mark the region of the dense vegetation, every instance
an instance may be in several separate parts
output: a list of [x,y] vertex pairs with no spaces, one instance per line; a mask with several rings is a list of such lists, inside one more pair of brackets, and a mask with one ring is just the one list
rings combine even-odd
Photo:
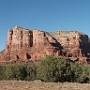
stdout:
[[90,80],[90,66],[88,65],[79,65],[76,63],[72,63],[68,62],[65,60],[64,59],[55,57],[55,56],[50,55],[48,56],[43,60],[41,62],[39,66],[37,68],[33,63],[32,65],[26,64],[16,64],[5,66],[1,66],[0,69],[0,80],[29,80],[27,81],[36,80],[38,79],[46,82],[75,82],[86,83],[88,82],[89,84]]

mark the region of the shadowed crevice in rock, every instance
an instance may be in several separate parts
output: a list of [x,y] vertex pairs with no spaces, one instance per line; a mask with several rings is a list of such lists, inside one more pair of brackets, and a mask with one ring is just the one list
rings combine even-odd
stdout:
[[26,55],[27,59],[30,59],[31,57],[27,52]]

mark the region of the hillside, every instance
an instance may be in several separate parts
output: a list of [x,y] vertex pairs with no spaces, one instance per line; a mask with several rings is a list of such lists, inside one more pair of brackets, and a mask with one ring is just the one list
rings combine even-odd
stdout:
[[0,65],[5,65],[11,63],[15,63],[19,61],[25,62],[29,62],[34,61],[32,62],[36,63],[43,59],[48,55],[60,56],[66,59],[70,59],[70,60],[74,61],[78,60],[80,64],[87,63],[89,63],[90,51],[90,40],[88,36],[88,35],[81,33],[77,31],[63,31],[51,32],[53,33],[46,32],[39,30],[30,30],[17,26],[12,30],[10,29],[8,32],[7,42],[6,43],[6,47],[4,52],[0,54]]

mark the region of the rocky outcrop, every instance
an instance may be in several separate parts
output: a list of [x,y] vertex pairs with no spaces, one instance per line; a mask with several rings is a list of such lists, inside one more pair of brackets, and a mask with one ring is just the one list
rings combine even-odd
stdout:
[[[89,63],[89,60],[87,60],[90,56],[90,41],[87,35],[84,34],[76,31],[68,31],[70,32],[63,31],[59,31],[51,33],[46,32],[38,30],[30,30],[16,26],[13,30],[9,30],[8,32],[8,36],[6,44],[6,48],[4,52],[0,54],[0,64],[3,65],[10,63],[23,62],[29,62],[33,61],[34,63],[39,61],[45,58],[47,56],[45,55],[50,55],[61,56],[65,58],[69,58],[70,60],[75,61],[79,60],[81,64],[83,62],[87,63],[86,62],[88,61]],[[75,60],[72,58],[76,58]],[[82,58],[83,56],[83,60]]]
[[63,49],[62,48],[63,54],[64,56],[73,57],[86,57],[84,56],[89,57],[90,51],[90,41],[87,35],[84,34],[76,31],[58,31],[54,33],[49,33],[55,38],[56,38],[57,41],[62,45]]
[[[31,61],[35,62],[41,60],[47,56],[45,55],[50,55],[50,54],[52,55],[59,56],[61,52],[60,45],[61,44],[57,43],[57,40],[56,40],[47,33],[39,30],[29,30],[22,28],[18,26],[16,26],[13,30],[9,30],[8,33],[8,37],[6,45],[6,48],[4,53],[0,54],[1,55],[0,62],[1,60],[3,64],[5,61],[10,62],[15,62],[22,61],[26,62]],[[58,46],[55,46],[51,43],[54,43]]]

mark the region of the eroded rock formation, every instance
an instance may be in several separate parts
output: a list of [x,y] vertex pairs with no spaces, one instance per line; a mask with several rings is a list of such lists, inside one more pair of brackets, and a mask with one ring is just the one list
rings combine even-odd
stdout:
[[70,56],[73,57],[71,56],[76,57],[82,57],[86,56],[87,57],[89,55],[90,51],[89,47],[90,49],[90,41],[87,35],[84,34],[76,31],[66,32],[68,31],[58,31],[54,33],[49,33],[55,38],[56,38],[57,41],[62,45],[63,49],[63,54],[64,52],[66,56]]
[[[9,30],[8,32],[8,36],[6,44],[6,48],[4,52],[0,54],[0,63],[1,65],[11,63],[15,63],[19,61],[26,62],[27,62],[31,61],[36,62],[40,60],[41,60],[47,56],[45,55],[52,55],[65,57],[74,60],[71,58],[78,58],[81,64],[82,61],[86,63],[88,57],[89,59],[90,55],[90,41],[87,35],[83,34],[76,31],[68,31],[70,32],[63,31],[59,31],[51,33],[46,32],[38,30],[30,30],[16,26],[13,30]],[[80,59],[83,57],[85,59]]]
[[6,49],[5,49],[4,53],[0,54],[1,58],[0,56],[0,63],[1,61],[3,65],[6,62],[4,61],[9,62],[16,62],[21,60],[22,61],[27,62],[32,60],[33,62],[41,60],[47,56],[45,55],[50,55],[50,54],[52,55],[59,56],[61,52],[60,46],[61,47],[59,43],[58,42],[57,46],[53,46],[52,42],[53,43],[55,43],[56,45],[57,41],[58,40],[53,39],[53,37],[52,37],[48,34],[42,31],[38,30],[29,30],[16,26],[13,30],[9,30],[8,33],[8,37],[6,45]]

